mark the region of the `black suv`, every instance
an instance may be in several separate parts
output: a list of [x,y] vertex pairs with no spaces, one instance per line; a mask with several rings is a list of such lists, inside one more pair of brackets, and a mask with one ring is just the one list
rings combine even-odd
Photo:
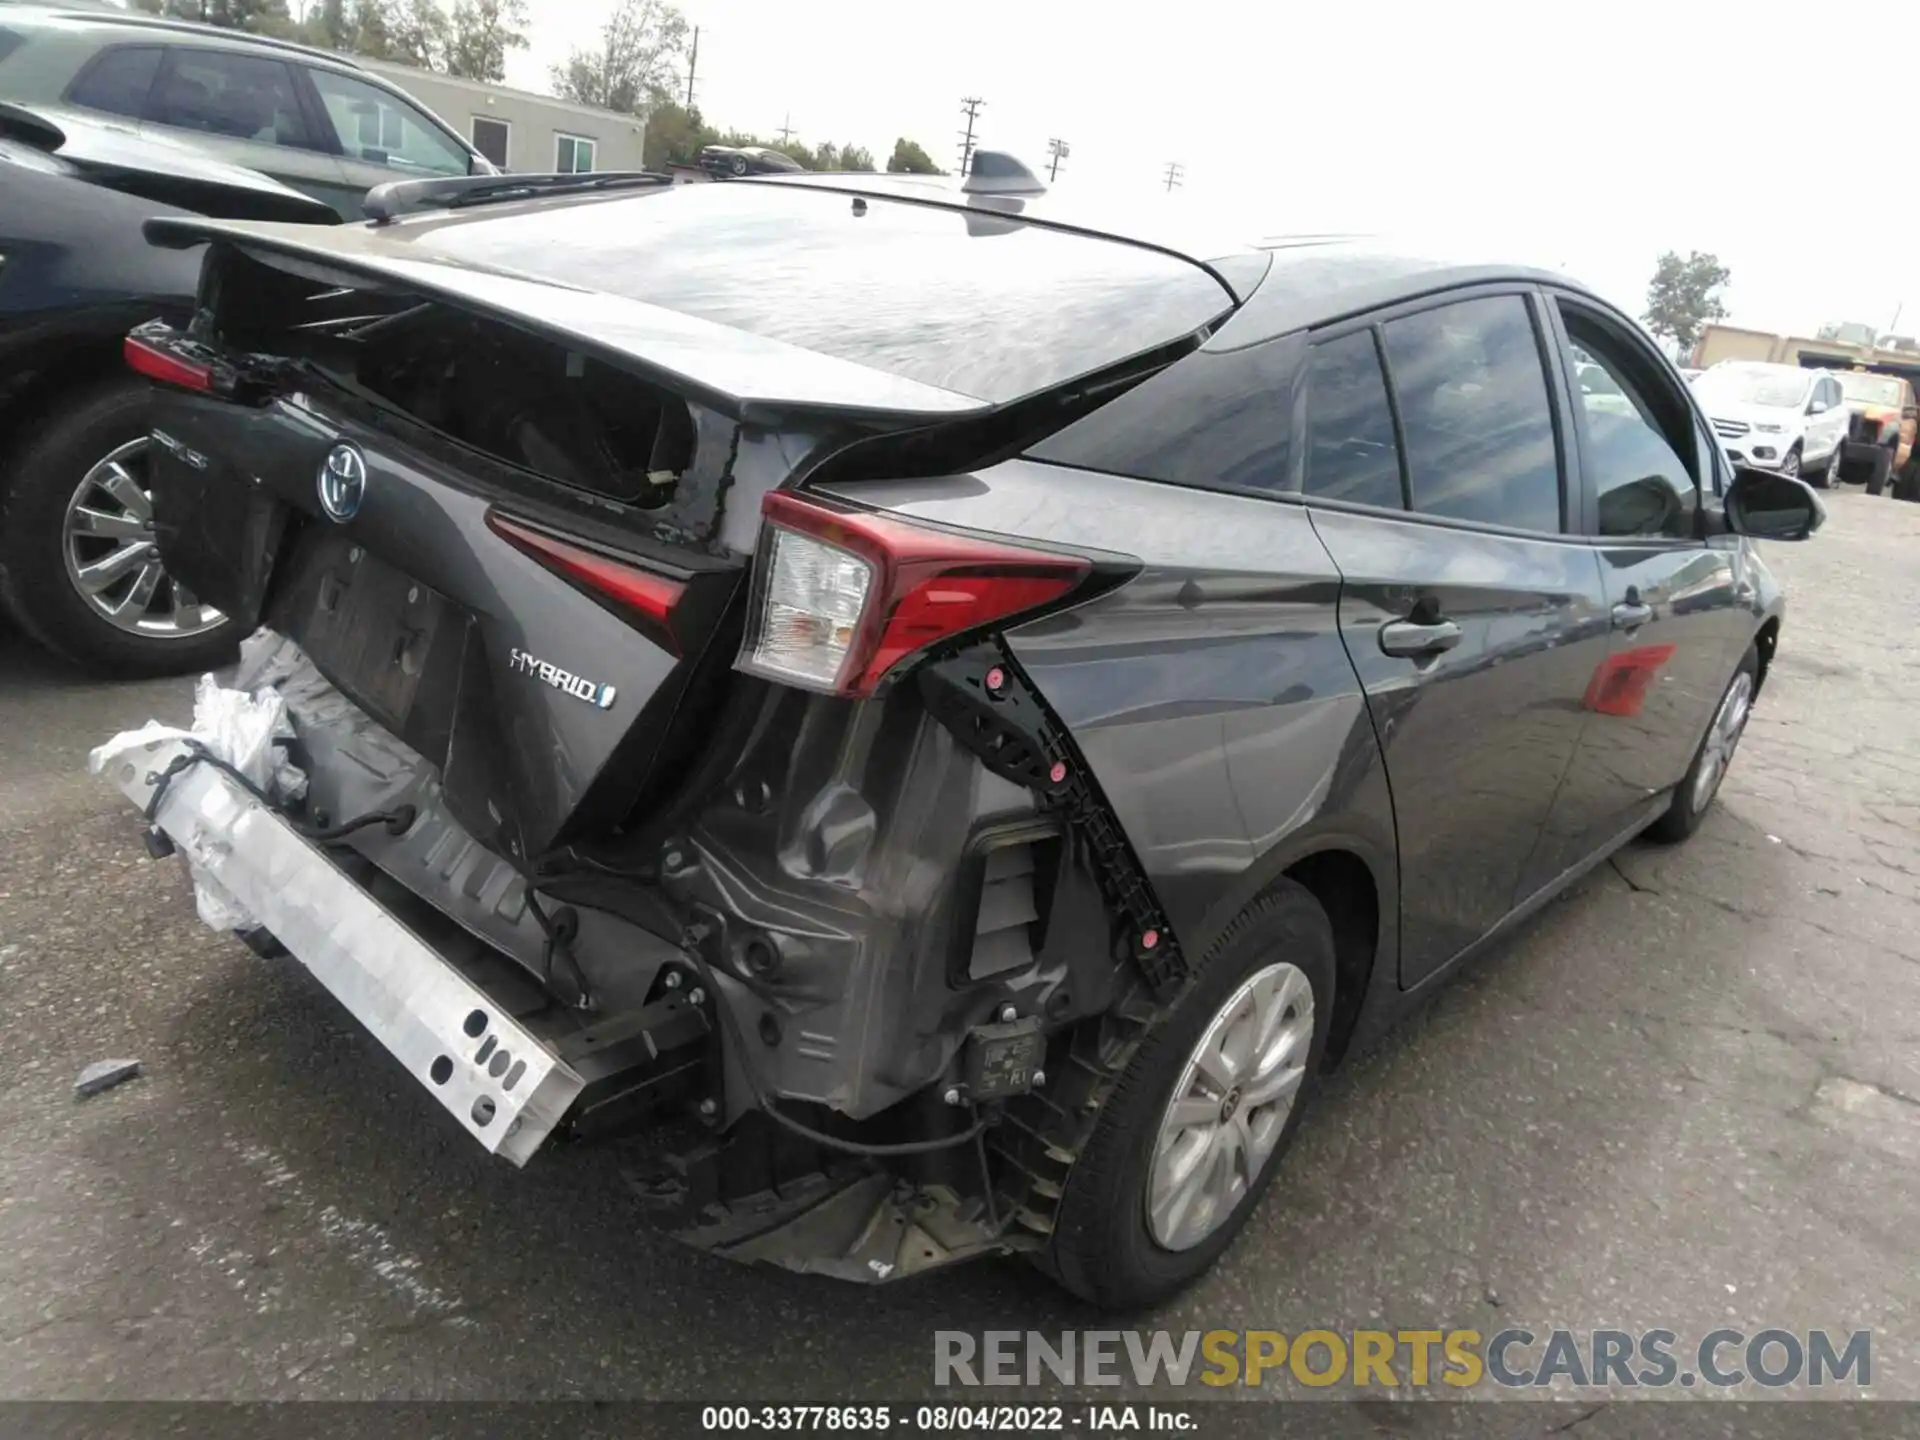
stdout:
[[[195,322],[135,337],[135,366],[159,379],[160,540],[170,566],[251,630],[229,687],[286,698],[307,783],[301,800],[237,776],[199,745],[158,740],[105,771],[246,912],[249,937],[292,950],[481,1145],[523,1164],[551,1137],[624,1136],[633,1186],[671,1231],[716,1251],[872,1283],[983,1253],[1027,1253],[1078,1293],[1115,1306],[1162,1297],[1214,1262],[1270,1183],[1320,1075],[1631,836],[1686,837],[1713,801],[1778,643],[1783,599],[1748,535],[1803,539],[1823,518],[1812,490],[1778,474],[1732,475],[1681,377],[1631,319],[1559,276],[1345,241],[1250,247],[1150,223],[1118,232],[1032,196],[1033,178],[996,157],[956,192],[866,175],[672,187],[642,177],[457,209],[461,184],[384,196],[386,223],[321,231],[169,219],[149,227],[159,244],[210,243]],[[1571,374],[1576,345],[1631,404],[1589,411]]]

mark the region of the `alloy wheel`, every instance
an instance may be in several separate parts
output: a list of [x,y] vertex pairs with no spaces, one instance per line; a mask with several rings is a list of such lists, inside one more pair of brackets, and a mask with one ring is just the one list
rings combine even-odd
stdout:
[[1216,1011],[1187,1060],[1156,1134],[1146,1190],[1147,1227],[1153,1240],[1167,1250],[1189,1250],[1220,1228],[1257,1180],[1280,1138],[1301,1086],[1314,1035],[1313,989],[1303,970],[1280,961],[1254,972]]
[[1781,473],[1789,477],[1798,478],[1801,472],[1801,453],[1797,450],[1790,450],[1781,462]]
[[1693,789],[1693,807],[1696,813],[1703,811],[1713,798],[1734,755],[1750,714],[1753,691],[1753,676],[1743,669],[1734,678],[1706,735]]
[[154,539],[152,498],[148,483],[149,439],[142,437],[117,447],[93,466],[74,490],[63,518],[63,550],[68,575],[77,592],[95,614],[120,630],[157,639],[182,639],[204,634],[226,622],[223,612],[202,603],[185,585],[167,576]]
[[1841,448],[1837,446],[1828,462],[1825,477],[1825,486],[1830,489],[1838,489],[1843,483],[1844,462]]

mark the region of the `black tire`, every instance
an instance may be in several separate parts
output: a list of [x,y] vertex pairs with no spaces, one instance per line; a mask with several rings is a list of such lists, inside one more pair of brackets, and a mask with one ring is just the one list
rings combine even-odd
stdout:
[[[1690,837],[1697,829],[1718,795],[1725,771],[1702,803],[1696,799],[1697,781],[1708,754],[1708,742],[1728,696],[1744,675],[1750,688],[1749,707],[1752,699],[1751,691],[1758,683],[1759,654],[1756,646],[1749,645],[1739,665],[1730,677],[1686,774],[1677,787],[1667,810],[1648,827],[1645,833],[1648,838],[1663,843],[1678,843]],[[1725,763],[1730,766],[1733,756],[1729,754]]]
[[1893,455],[1883,447],[1876,446],[1866,482],[1866,494],[1874,496],[1881,495],[1885,489],[1892,465]]
[[736,176],[745,176],[748,172],[748,162],[746,157],[737,155],[730,158],[729,165],[732,174]]
[[[1065,1288],[1106,1309],[1129,1310],[1154,1305],[1183,1289],[1211,1267],[1234,1240],[1273,1179],[1316,1089],[1334,1005],[1335,955],[1332,929],[1324,909],[1306,888],[1283,878],[1233,922],[1199,965],[1196,978],[1172,1010],[1144,1038],[1103,1106],[1101,1117],[1066,1178],[1050,1244],[1040,1262]],[[1247,977],[1280,957],[1300,968],[1313,993],[1314,1027],[1304,1075],[1272,1152],[1227,1219],[1191,1249],[1169,1250],[1159,1245],[1147,1230],[1146,1190],[1159,1123],[1190,1056],[1215,1016]]]
[[1801,478],[1804,455],[1801,446],[1797,441],[1781,460],[1780,473],[1796,478]]
[[83,477],[104,455],[149,433],[149,386],[135,377],[115,377],[62,396],[56,408],[0,461],[0,602],[29,637],[76,664],[118,677],[137,678],[205,670],[227,662],[240,639],[233,621],[198,635],[175,637],[142,635],[119,629],[87,605],[66,570],[64,525],[68,506]]
[[1830,455],[1826,464],[1813,483],[1819,488],[1836,490],[1845,482],[1845,444],[1838,444]]

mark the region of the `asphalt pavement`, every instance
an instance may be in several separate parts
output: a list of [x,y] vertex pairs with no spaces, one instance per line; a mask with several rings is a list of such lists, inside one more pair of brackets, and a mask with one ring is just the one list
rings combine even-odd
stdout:
[[[1909,618],[1920,571],[1920,508],[1852,490],[1833,496],[1831,524],[1813,543],[1769,552],[1792,597],[1777,663],[1715,813],[1684,848],[1629,847],[1329,1085],[1264,1208],[1215,1274],[1144,1325],[1174,1329],[1621,1327],[1873,1330],[1873,1395],[1920,1400],[1920,633]],[[83,770],[87,749],[115,730],[189,713],[187,683],[111,684],[78,678],[0,634],[0,1397],[852,1399],[926,1394],[936,1329],[1079,1329],[1103,1323],[1020,1262],[980,1263],[893,1288],[863,1289],[710,1259],[645,1230],[604,1151],[551,1154],[519,1172],[482,1154],[293,962],[265,962],[198,923],[180,864],[148,860],[130,807]],[[92,1061],[137,1056],[142,1077],[82,1101],[73,1082]]]

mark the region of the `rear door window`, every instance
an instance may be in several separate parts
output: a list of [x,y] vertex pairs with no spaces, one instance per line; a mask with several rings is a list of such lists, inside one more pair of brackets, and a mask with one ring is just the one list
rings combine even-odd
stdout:
[[384,88],[326,69],[313,67],[308,72],[343,156],[413,175],[466,175],[472,166],[469,153],[418,110]]
[[1402,421],[1413,509],[1429,515],[1548,533],[1561,531],[1561,489],[1557,446],[1541,354],[1527,300],[1519,295],[1496,295],[1460,301],[1390,321],[1382,328],[1387,362]]
[[67,101],[75,106],[136,119],[144,117],[160,66],[161,50],[156,46],[128,46],[108,49],[91,60],[67,91]]
[[234,53],[171,48],[151,102],[149,118],[158,123],[223,138],[299,148],[312,148],[312,140],[303,116],[290,67],[281,61]]
[[1308,368],[1307,441],[1304,493],[1326,499],[1398,509],[1403,503],[1400,457],[1394,433],[1391,407],[1373,333],[1368,329],[1314,346]]

